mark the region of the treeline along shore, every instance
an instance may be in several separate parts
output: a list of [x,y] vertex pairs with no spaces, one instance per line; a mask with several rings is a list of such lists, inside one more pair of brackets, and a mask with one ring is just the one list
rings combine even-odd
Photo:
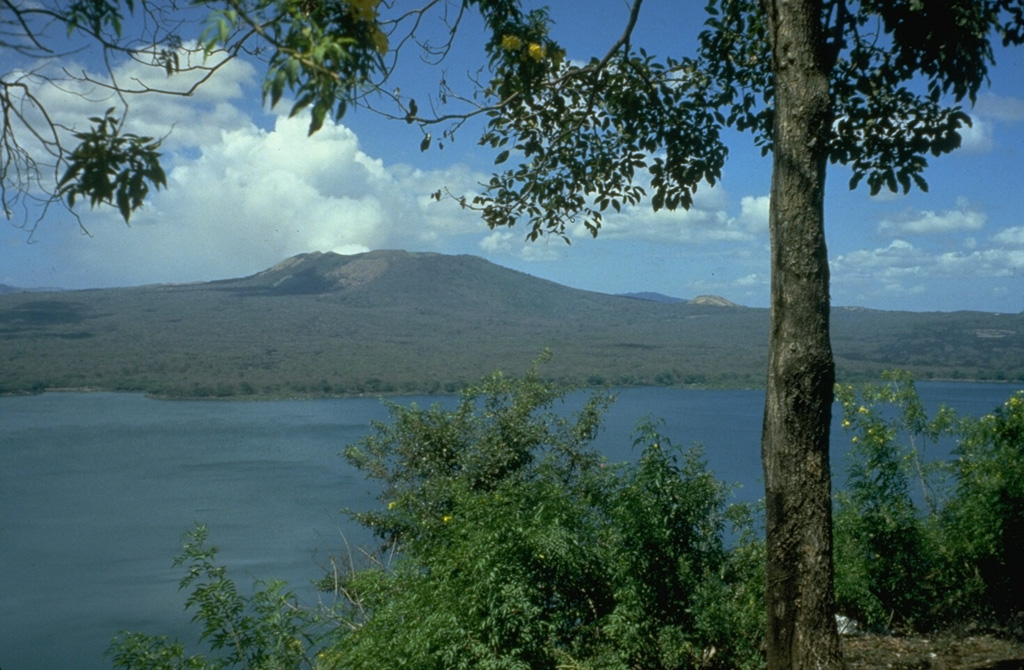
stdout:
[[[349,256],[326,253],[302,254],[249,277],[204,283],[74,291],[10,291],[0,296],[0,394],[68,390],[135,391],[168,398],[334,396],[369,394],[450,393],[496,369],[519,375],[546,349],[553,355],[543,374],[565,383],[590,386],[656,385],[753,389],[763,383],[768,334],[768,310],[738,306],[719,298],[671,301],[602,294],[569,288],[469,256],[378,251]],[[904,368],[921,380],[1024,381],[1024,315],[975,312],[896,312],[837,306],[832,315],[837,374],[842,381],[874,380],[883,369]]]

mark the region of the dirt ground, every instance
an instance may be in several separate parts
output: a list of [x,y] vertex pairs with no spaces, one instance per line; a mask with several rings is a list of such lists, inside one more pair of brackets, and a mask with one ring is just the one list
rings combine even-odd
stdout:
[[843,645],[847,669],[853,670],[1024,670],[1024,643],[987,635],[965,636],[899,637],[863,634],[844,636]]

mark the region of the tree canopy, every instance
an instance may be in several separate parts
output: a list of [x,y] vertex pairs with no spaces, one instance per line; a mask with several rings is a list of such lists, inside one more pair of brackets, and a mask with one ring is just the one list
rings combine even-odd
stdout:
[[[712,0],[697,54],[648,54],[634,30],[643,0],[633,2],[620,38],[601,56],[580,62],[560,46],[545,9],[511,1],[425,2],[413,5],[366,0],[328,3],[303,0],[218,1],[185,6],[159,1],[80,0],[28,6],[5,2],[2,45],[23,58],[22,65],[2,74],[0,92],[4,115],[0,191],[9,218],[26,202],[114,204],[126,221],[152,189],[165,186],[158,139],[123,132],[132,97],[142,92],[188,95],[233,57],[259,61],[264,72],[263,95],[269,106],[288,98],[291,114],[309,110],[311,134],[329,117],[339,119],[353,107],[364,106],[423,127],[423,149],[452,136],[469,117],[486,116],[487,125],[480,142],[495,149],[496,172],[481,194],[463,204],[481,210],[489,226],[524,224],[531,239],[545,233],[564,234],[568,222],[580,220],[596,235],[604,211],[647,201],[653,209],[689,207],[695,188],[718,181],[728,153],[721,134],[726,126],[748,131],[765,154],[772,150],[773,78],[765,12],[757,0]],[[1024,39],[1020,3],[1009,0],[878,3],[837,1],[820,3],[823,51],[829,68],[833,117],[828,140],[828,159],[852,169],[851,187],[865,180],[872,192],[927,187],[923,174],[928,158],[958,147],[958,129],[971,121],[960,105],[974,100],[994,60],[993,39],[1016,46]],[[470,91],[442,75],[428,103],[389,88],[389,79],[412,56],[442,62],[468,12],[484,20],[486,69]],[[67,128],[49,115],[39,88],[53,83],[84,96],[97,87],[117,94],[108,114],[92,117],[88,130]],[[60,81],[34,64],[70,56],[84,49],[99,50],[108,71],[105,79],[65,70]],[[116,79],[113,66],[127,59],[161,70],[188,84],[161,89]],[[447,42],[423,37],[425,22],[439,17],[450,28]]]

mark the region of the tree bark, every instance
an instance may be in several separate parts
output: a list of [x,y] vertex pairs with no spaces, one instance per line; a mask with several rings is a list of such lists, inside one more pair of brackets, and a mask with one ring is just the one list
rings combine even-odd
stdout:
[[772,49],[775,98],[770,222],[771,252],[771,331],[762,448],[766,493],[767,585],[767,650],[769,670],[840,669],[843,663],[834,616],[829,438],[835,369],[829,337],[829,273],[824,228],[824,191],[831,112],[828,67],[825,61],[821,0],[763,0]]

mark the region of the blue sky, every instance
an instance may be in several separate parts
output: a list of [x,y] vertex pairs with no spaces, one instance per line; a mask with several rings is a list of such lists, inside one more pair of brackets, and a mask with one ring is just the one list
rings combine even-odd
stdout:
[[[114,210],[80,210],[88,237],[71,217],[55,211],[31,237],[13,224],[0,228],[0,283],[24,287],[84,288],[203,281],[253,274],[293,254],[317,250],[350,253],[383,248],[473,255],[573,287],[611,293],[654,291],[683,298],[715,293],[743,305],[767,307],[769,287],[767,219],[770,166],[745,135],[734,134],[722,183],[699,190],[693,209],[653,214],[647,205],[608,217],[597,240],[582,231],[570,231],[571,246],[556,238],[525,243],[523,229],[492,230],[450,201],[433,202],[428,195],[442,187],[470,195],[488,175],[493,156],[479,148],[473,128],[466,128],[442,149],[420,153],[421,130],[359,109],[307,139],[305,118],[292,119],[260,107],[260,69],[252,64],[236,60],[191,98],[144,96],[132,99],[133,131],[159,136],[172,129],[165,142],[170,189],[157,194],[125,227]],[[1024,49],[997,52],[997,64],[971,115],[975,126],[966,132],[963,147],[951,155],[933,159],[926,175],[930,192],[871,197],[865,188],[848,191],[849,171],[831,165],[826,215],[834,303],[883,309],[1023,311],[1024,298]],[[622,0],[564,0],[555,4],[553,35],[576,60],[600,54],[620,35],[627,12]],[[690,55],[703,19],[702,3],[648,0],[633,40],[655,54]],[[109,104],[109,100],[88,101],[50,89],[43,94],[59,120],[77,124]],[[409,61],[395,85],[424,104],[436,90],[438,70]],[[447,80],[456,84],[483,61],[470,24],[447,68]],[[60,66],[91,70],[88,52]],[[155,76],[125,66],[120,77]]]

